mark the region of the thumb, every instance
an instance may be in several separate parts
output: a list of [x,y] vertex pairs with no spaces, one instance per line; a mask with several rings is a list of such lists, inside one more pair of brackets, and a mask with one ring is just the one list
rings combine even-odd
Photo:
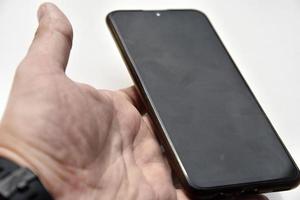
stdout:
[[36,32],[35,37],[25,58],[19,68],[23,69],[18,71],[26,72],[32,75],[48,73],[54,73],[59,71],[64,72],[67,64],[72,44],[72,28],[70,23],[66,17],[55,5],[50,3],[46,3],[41,5],[38,11],[39,26]]

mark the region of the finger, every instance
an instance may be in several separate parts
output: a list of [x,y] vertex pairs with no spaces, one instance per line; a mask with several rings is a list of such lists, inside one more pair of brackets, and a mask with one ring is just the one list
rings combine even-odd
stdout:
[[135,158],[138,165],[142,168],[145,166],[158,163],[163,166],[164,166],[164,169],[171,173],[171,170],[164,157],[162,151],[158,142],[155,137],[154,133],[152,131],[145,122],[146,121],[142,121],[140,127],[140,129],[137,134],[133,143],[133,146]]
[[138,92],[138,91],[135,86],[130,86],[132,87],[125,88],[120,90],[131,103],[131,104],[135,106],[141,114],[144,114],[146,111],[145,107],[143,103],[139,93]]
[[142,120],[139,132],[135,139],[133,146],[134,157],[137,165],[141,169],[144,176],[149,184],[151,185],[157,196],[157,199],[176,199],[176,193],[173,186],[171,176],[171,170],[165,161],[163,156],[159,145],[151,132],[145,123]]
[[154,135],[155,128],[153,123],[149,115],[149,114],[146,113],[142,118],[145,123],[149,129],[152,135],[153,134]]
[[64,72],[67,64],[72,44],[72,28],[70,23],[66,17],[55,5],[50,3],[46,3],[41,5],[38,11],[38,15],[39,25],[35,35],[35,37],[28,52],[26,57],[20,67],[25,71],[32,73]]
[[177,196],[177,200],[189,200],[189,199],[185,193],[182,189],[178,189],[176,190]]

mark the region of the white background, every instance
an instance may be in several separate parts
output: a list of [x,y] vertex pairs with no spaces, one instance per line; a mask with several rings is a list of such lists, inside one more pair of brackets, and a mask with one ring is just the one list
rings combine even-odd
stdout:
[[[97,88],[115,89],[128,86],[132,83],[122,60],[105,23],[105,15],[115,9],[152,9],[191,8],[201,10],[207,14],[231,55],[286,145],[299,166],[300,164],[300,76],[300,0],[228,0],[224,1],[210,0],[186,0],[182,1],[168,0],[164,1],[152,0],[87,0],[83,1],[75,0],[54,1],[68,16],[74,28],[74,43],[67,71],[68,75],[73,79],[90,84]],[[0,0],[0,115],[3,113],[16,66],[24,56],[32,39],[37,26],[36,13],[38,6],[42,1],[26,0]],[[288,192],[276,193],[267,196],[272,200],[279,200],[283,199],[296,200],[300,199],[300,188]]]

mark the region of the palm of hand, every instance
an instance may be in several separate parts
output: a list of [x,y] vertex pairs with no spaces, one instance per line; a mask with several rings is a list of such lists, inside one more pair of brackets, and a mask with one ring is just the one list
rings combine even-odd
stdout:
[[[76,83],[68,78],[64,73],[66,67],[71,46],[72,34],[72,28],[65,16],[54,5],[46,4],[39,9],[39,27],[34,40],[26,57],[18,68],[6,110],[1,123],[1,130],[0,154],[19,162],[35,171],[56,199],[177,199],[177,193],[174,187],[172,183],[171,172],[167,163],[163,157],[158,144],[155,139],[151,125],[147,117],[142,115],[133,104],[140,104],[133,88],[121,91],[99,91],[87,85]],[[183,192],[178,194],[183,196]]]
[[[49,155],[51,164],[47,170],[54,174],[60,172],[56,176],[59,184],[51,185],[55,194],[59,197],[67,191],[76,199],[120,199],[177,199],[177,193],[172,183],[171,172],[169,167],[162,154],[153,134],[152,127],[147,115],[142,115],[134,105],[139,104],[134,88],[121,91],[99,91],[89,86],[73,82],[63,74],[44,74],[34,77],[23,77],[22,64],[16,78],[6,112],[3,123],[10,129],[10,133],[16,133],[15,137],[26,137],[27,143],[31,144],[34,152],[42,152],[39,158],[41,162],[49,162]],[[9,125],[10,121],[16,122],[24,128],[19,136],[19,131],[13,130],[15,126]],[[180,191],[179,196],[183,196]]]

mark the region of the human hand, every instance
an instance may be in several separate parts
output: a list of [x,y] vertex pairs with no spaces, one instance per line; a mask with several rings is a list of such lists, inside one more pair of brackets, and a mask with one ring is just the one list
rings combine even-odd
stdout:
[[[147,115],[143,113],[143,107],[134,88],[130,88],[117,91],[97,90],[90,86],[75,82],[66,76],[65,72],[72,43],[72,29],[70,23],[61,11],[52,4],[43,4],[38,11],[39,25],[36,35],[27,55],[17,69],[9,100],[0,127],[0,155],[27,167],[35,172],[55,199],[102,199],[106,200],[115,199],[171,200],[176,199],[181,200],[188,199],[182,190],[176,189],[172,181],[171,170],[161,151],[153,133],[153,128]],[[262,197],[254,197],[251,199],[257,199]]]

